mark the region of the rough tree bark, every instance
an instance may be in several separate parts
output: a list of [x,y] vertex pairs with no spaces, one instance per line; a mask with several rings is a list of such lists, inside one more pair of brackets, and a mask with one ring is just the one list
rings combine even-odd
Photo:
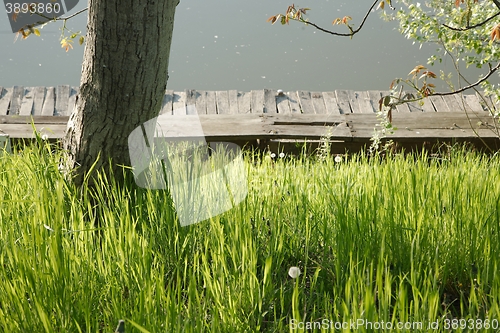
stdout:
[[87,32],[79,94],[74,111],[69,120],[64,144],[68,156],[66,168],[74,174],[73,180],[77,184],[82,184],[85,175],[95,162],[95,169],[107,172],[111,169],[117,178],[122,174],[120,165],[130,165],[127,139],[131,131],[146,121],[157,116],[161,108],[168,76],[167,72],[174,21],[175,8],[180,0],[89,0],[89,6]]

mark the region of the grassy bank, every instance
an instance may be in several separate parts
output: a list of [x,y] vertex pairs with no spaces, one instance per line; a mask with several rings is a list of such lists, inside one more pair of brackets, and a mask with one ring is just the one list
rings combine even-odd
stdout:
[[[249,190],[247,198],[236,208],[210,220],[186,227],[180,227],[166,192],[159,190],[148,191],[130,186],[117,186],[105,178],[96,189],[77,189],[65,182],[58,170],[59,155],[46,146],[0,157],[0,332],[113,332],[119,319],[125,319],[127,332],[284,332],[316,325],[318,331],[333,331],[344,323],[344,332],[372,331],[373,325],[393,331],[424,332],[433,324],[443,333],[448,325],[460,332],[460,326],[485,332],[485,325],[500,327],[500,276],[497,272],[500,261],[500,158],[456,152],[436,158],[409,156],[395,156],[382,160],[353,157],[348,161],[276,158],[262,161],[250,155],[245,158]],[[293,280],[288,274],[290,267],[299,267],[302,274]]]

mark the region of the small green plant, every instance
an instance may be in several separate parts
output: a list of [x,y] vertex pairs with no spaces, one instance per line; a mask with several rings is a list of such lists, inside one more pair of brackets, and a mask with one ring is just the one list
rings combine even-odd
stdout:
[[320,142],[317,151],[316,155],[319,161],[324,161],[330,158],[331,152],[331,139],[333,131],[331,127],[327,127],[327,131],[325,135],[320,138]]

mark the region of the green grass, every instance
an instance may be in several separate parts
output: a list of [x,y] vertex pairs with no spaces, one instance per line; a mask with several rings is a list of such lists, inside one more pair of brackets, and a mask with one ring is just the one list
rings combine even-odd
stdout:
[[[446,332],[445,325],[457,324],[455,332],[461,332],[460,325],[472,326],[471,320],[489,320],[490,325],[500,325],[500,276],[497,272],[500,261],[500,158],[457,151],[434,158],[425,155],[391,156],[384,159],[370,159],[359,155],[337,164],[330,157],[321,162],[313,158],[292,158],[264,160],[249,154],[245,157],[249,192],[247,198],[234,209],[204,222],[186,227],[180,227],[167,192],[115,185],[112,180],[102,179],[95,189],[77,188],[66,182],[57,169],[61,154],[47,145],[0,157],[0,332],[113,332],[120,318],[125,320],[127,332],[289,332],[313,321],[325,331],[335,331],[334,324],[365,321],[361,327],[345,326],[344,332],[371,332],[370,325],[392,325],[395,333],[397,322],[424,323],[421,330],[416,326],[406,332],[427,332],[430,324],[439,324],[439,331]],[[291,266],[298,266],[303,273],[294,280],[287,275]]]

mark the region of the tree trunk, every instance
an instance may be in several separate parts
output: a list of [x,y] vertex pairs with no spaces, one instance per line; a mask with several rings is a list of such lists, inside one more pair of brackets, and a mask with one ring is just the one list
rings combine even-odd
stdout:
[[154,117],[158,116],[165,92],[170,50],[174,21],[175,8],[180,0],[89,0],[87,33],[79,95],[77,99],[75,110],[69,119],[64,145],[68,158],[65,168],[74,174],[74,182],[79,185],[83,182],[84,177],[92,168],[106,172],[113,170],[114,177],[119,177],[122,173],[120,165],[130,166],[128,146],[128,137],[132,130]]

